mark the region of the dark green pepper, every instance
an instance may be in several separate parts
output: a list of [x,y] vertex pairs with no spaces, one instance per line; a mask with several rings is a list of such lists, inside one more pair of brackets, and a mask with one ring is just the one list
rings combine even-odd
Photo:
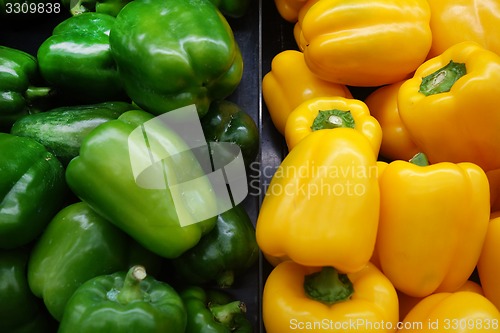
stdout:
[[[63,315],[65,305],[76,289],[86,281],[94,277],[127,269],[131,266],[130,259],[131,255],[130,250],[132,242],[128,236],[97,214],[85,203],[79,202],[66,207],[59,212],[49,224],[33,248],[28,266],[28,279],[29,285],[34,294],[43,299],[47,308],[54,318],[60,321]],[[144,258],[154,255],[145,253]],[[140,264],[144,264],[142,259]]]
[[218,287],[224,288],[232,286],[235,280],[235,277],[243,273],[247,270],[257,261],[258,255],[258,247],[255,236],[255,229],[246,211],[243,206],[238,205],[218,216],[215,228],[201,239],[197,245],[172,261],[176,271],[182,281],[186,281],[193,284],[203,284],[211,282],[215,282]]
[[64,176],[64,168],[57,158],[47,151],[44,146],[32,139],[20,137],[5,133],[0,133],[0,150],[1,154],[0,163],[0,247],[6,249],[18,247],[27,244],[35,239],[65,203],[65,197],[68,192]]
[[70,101],[75,101],[80,104],[97,103],[112,100],[125,100],[126,98],[118,73],[115,62],[110,52],[109,33],[115,22],[115,18],[109,15],[98,13],[90,12],[68,18],[55,27],[51,36],[40,45],[37,55],[41,74],[46,81],[55,87]]
[[229,101],[224,100],[222,101],[215,101],[211,103],[208,113],[201,119],[203,131],[207,142],[227,142],[236,144],[240,147],[245,164],[248,167],[255,159],[258,153],[260,140],[258,127],[253,119],[237,104]]
[[78,155],[81,143],[86,135],[94,128],[103,123],[117,118],[126,111],[134,109],[131,104],[124,102],[105,102],[97,104],[61,107],[40,113],[27,115],[17,120],[11,128],[11,133],[18,136],[29,137],[37,141],[42,144],[61,161],[64,165],[68,164],[70,160]]
[[223,14],[229,17],[239,18],[245,15],[249,7],[251,0],[211,0],[219,9]]
[[127,273],[123,272],[97,277],[86,282],[77,289],[70,299],[65,309],[64,315],[60,325],[58,333],[93,333],[97,332],[116,333],[130,332],[139,333],[158,333],[173,332],[180,333],[185,332],[187,316],[182,300],[176,291],[168,284],[146,275],[146,272],[142,266],[134,266]]
[[185,305],[187,313],[187,322],[186,333],[252,333],[253,329],[251,323],[246,317],[246,307],[245,302],[234,300],[227,294],[217,290],[205,290],[197,286],[192,286],[183,290],[180,295]]
[[128,96],[142,109],[157,115],[188,105],[195,104],[200,116],[205,115],[212,100],[223,99],[232,93],[240,83],[243,71],[243,62],[241,53],[230,26],[215,5],[208,0],[137,0],[131,2],[121,10],[116,19],[116,24],[111,30],[109,39],[112,53],[115,59]]
[[43,304],[31,291],[27,282],[26,271],[29,254],[29,248],[22,247],[14,250],[0,250],[0,331],[12,333],[41,333],[52,332],[52,327],[56,325],[46,310]]
[[8,131],[13,123],[23,115],[40,111],[44,109],[44,104],[51,96],[54,92],[51,88],[39,86],[41,82],[38,69],[38,64],[36,58],[29,54],[23,51],[3,46],[0,46],[0,131]]
[[175,258],[198,243],[201,237],[214,227],[217,214],[217,200],[211,182],[204,176],[205,172],[185,141],[173,130],[163,126],[155,121],[152,115],[143,111],[134,110],[123,113],[117,120],[112,120],[100,125],[87,135],[81,146],[80,155],[71,160],[66,170],[66,179],[73,192],[101,215],[127,233],[146,248],[166,258]]

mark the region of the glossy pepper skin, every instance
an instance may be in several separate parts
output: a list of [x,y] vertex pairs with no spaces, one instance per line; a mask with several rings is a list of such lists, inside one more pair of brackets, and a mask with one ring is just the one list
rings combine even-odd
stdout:
[[[167,258],[175,258],[198,243],[201,237],[215,226],[216,215],[196,223],[193,211],[211,211],[216,205],[213,188],[204,175],[199,163],[190,152],[186,143],[171,129],[148,122],[155,117],[143,111],[127,111],[117,119],[102,124],[93,130],[83,141],[79,155],[70,162],[66,170],[66,180],[72,191],[102,216],[116,225],[149,250]],[[147,146],[144,137],[130,137],[134,130],[143,128],[149,140]],[[189,187],[176,183],[184,180],[188,181],[199,178],[199,182]],[[143,167],[145,171],[137,175],[132,166],[132,162]],[[164,169],[163,158],[169,156],[175,156],[179,159],[166,159],[168,167]],[[159,169],[166,172],[167,179],[163,179],[163,173],[157,178]],[[183,227],[180,216],[187,221]],[[181,200],[174,203],[173,195]],[[182,190],[182,195],[177,192]]]
[[380,217],[376,248],[381,269],[399,291],[415,297],[423,297],[435,292],[453,292],[465,283],[474,270],[485,238],[489,219],[489,187],[485,172],[479,167],[471,163],[454,164],[446,162],[423,166],[400,160],[389,163],[379,179],[381,196],[380,207]]
[[38,63],[36,58],[26,52],[4,46],[0,46],[0,131],[7,132],[15,121],[22,116],[29,113],[35,113],[44,109],[43,101],[48,100],[54,90],[47,87],[40,87],[41,81],[38,69]]
[[[331,267],[305,267],[291,261],[287,261],[280,264],[272,270],[265,283],[263,294],[262,307],[264,325],[267,333],[315,332],[339,331],[346,332],[395,332],[398,318],[398,301],[396,291],[388,279],[372,264],[368,264],[356,273],[347,274],[341,274]],[[377,329],[369,328],[382,322],[388,324]]]
[[[500,168],[500,114],[494,106],[500,102],[500,86],[495,83],[500,81],[500,56],[473,42],[464,42],[452,46],[439,56],[428,60],[419,67],[412,78],[406,81],[401,87],[398,94],[398,106],[401,118],[418,148],[428,156],[430,163],[445,162],[473,162],[487,171]],[[470,110],[481,109],[480,121],[472,121]]]
[[48,83],[57,88],[61,95],[73,103],[77,102],[85,104],[96,103],[114,100],[126,99],[115,61],[111,54],[109,42],[110,31],[115,22],[115,18],[106,14],[90,12],[68,18],[55,27],[51,36],[46,39],[39,47],[37,55],[41,75]]
[[232,299],[229,295],[218,290],[205,290],[198,286],[190,286],[180,292],[180,296],[184,303],[187,314],[187,320],[186,333],[249,333],[253,332],[253,328],[250,322],[246,317],[246,306],[244,302]]
[[29,137],[42,144],[66,166],[72,158],[78,156],[80,147],[84,137],[94,128],[103,123],[117,118],[124,112],[135,108],[131,104],[124,102],[106,102],[102,103],[60,107],[40,113],[27,115],[17,120],[12,127],[10,133],[18,136]]
[[482,250],[477,266],[479,277],[486,297],[500,310],[500,287],[498,283],[500,276],[500,254],[498,250],[498,246],[500,238],[500,212],[494,212],[491,216],[485,241],[484,242]]
[[404,81],[399,82],[384,86],[378,88],[368,95],[364,101],[368,107],[372,116],[378,121],[383,133],[380,149],[380,155],[387,160],[409,160],[420,151],[412,140],[408,131],[405,127],[400,117],[397,102],[398,91]]
[[39,143],[29,138],[24,138],[5,133],[0,133],[0,150],[2,154],[0,161],[0,217],[0,248],[9,249],[28,244],[36,238],[59,210],[65,203],[65,197],[68,192],[64,177],[64,169],[61,163]]
[[281,17],[289,22],[294,23],[298,20],[298,15],[300,10],[305,4],[308,0],[274,0],[277,9]]
[[407,78],[425,60],[431,45],[432,36],[429,24],[430,18],[430,9],[426,0],[383,0],[379,1],[361,0],[352,1],[332,0],[311,0],[301,8],[294,32],[299,49],[303,51],[306,62],[311,71],[324,80],[352,86],[378,86],[397,82]]
[[255,229],[248,214],[243,206],[238,205],[218,216],[215,227],[207,234],[203,236],[197,245],[184,253],[173,261],[174,266],[182,281],[187,281],[193,284],[200,284],[215,283],[218,287],[225,288],[230,287],[234,284],[237,277],[247,271],[258,260],[258,246],[255,237]]
[[425,298],[421,301],[408,313],[403,322],[401,332],[409,333],[424,332],[446,332],[459,333],[466,332],[477,333],[498,332],[500,325],[500,313],[493,304],[480,294],[470,291],[460,291],[462,292],[448,293],[445,292],[433,294]]
[[287,119],[289,115],[298,105],[307,100],[316,97],[333,96],[337,96],[349,98],[352,96],[348,88],[344,85],[328,82],[320,79],[310,71],[305,62],[303,53],[295,50],[285,50],[276,55],[273,59],[271,65],[271,70],[264,77],[262,83],[262,92],[264,100],[272,121],[279,133],[284,134]]
[[343,272],[354,272],[363,268],[370,259],[375,245],[379,211],[379,191],[376,158],[368,141],[360,132],[350,128],[341,128],[331,131],[322,130],[311,133],[290,151],[274,174],[262,203],[256,225],[257,241],[262,252],[272,257],[281,257],[286,256],[297,263],[308,266],[332,266]]
[[[34,294],[43,299],[46,307],[50,313],[56,320],[60,321],[63,315],[65,305],[76,289],[87,280],[100,275],[114,273],[121,270],[125,270],[137,262],[130,263],[130,259],[137,247],[127,235],[93,211],[86,203],[78,202],[64,208],[56,215],[36,242],[29,259],[27,270],[28,283]],[[145,254],[140,260],[144,266],[151,261]],[[150,253],[151,258],[155,257]]]
[[225,100],[220,101],[215,101],[211,103],[208,113],[201,119],[202,128],[207,142],[227,142],[236,144],[240,147],[245,164],[247,167],[254,162],[259,151],[260,140],[258,127],[252,117],[236,103]]
[[159,0],[141,0],[132,2],[123,9],[117,17],[116,23],[110,34],[111,53],[117,62],[121,79],[130,98],[141,108],[154,114],[161,114],[186,105],[195,104],[201,117],[205,115],[212,100],[224,99],[234,91],[242,78],[243,64],[241,53],[230,26],[215,5],[208,0],[194,0],[190,1],[178,0],[165,1]]
[[116,17],[123,7],[128,4],[132,0],[80,0],[76,1],[62,0],[61,3],[67,8],[69,8],[71,14],[75,16],[83,13],[90,12],[95,12],[105,14]]
[[318,97],[306,101],[301,104],[291,112],[287,120],[285,128],[285,138],[289,151],[298,144],[301,140],[314,131],[324,129],[349,128],[353,128],[362,133],[367,139],[372,147],[374,155],[378,156],[382,138],[382,130],[377,120],[371,116],[370,111],[367,106],[363,101],[355,99],[349,99],[341,97]]
[[151,276],[147,276],[143,266],[134,266],[127,272],[120,272],[109,275],[102,275],[87,281],[77,289],[68,302],[58,332],[63,333],[69,333],[76,332],[85,333],[106,332],[110,333],[129,332],[145,333],[184,332],[187,318],[185,307],[178,293],[167,283],[157,280]]
[[479,1],[473,0],[434,0],[428,1],[431,11],[431,16],[430,25],[433,37],[432,45],[429,54],[429,58],[437,56],[455,44],[466,41],[473,41],[479,43],[485,48],[490,50],[500,55],[500,32],[497,28],[500,23],[500,3],[495,0],[483,0]]
[[0,250],[0,329],[2,332],[21,333],[44,333],[53,332],[53,321],[50,320],[50,316],[46,311],[43,304],[31,291],[28,284],[26,276],[26,269],[29,256],[29,248],[22,248],[11,250]]

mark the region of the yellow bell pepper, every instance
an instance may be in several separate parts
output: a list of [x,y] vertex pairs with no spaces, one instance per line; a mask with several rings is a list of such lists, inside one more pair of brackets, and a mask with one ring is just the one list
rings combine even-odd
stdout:
[[500,231],[500,211],[492,214],[488,229],[487,235],[483,247],[477,266],[479,277],[486,297],[495,304],[498,309],[500,309]]
[[368,95],[364,101],[368,107],[371,115],[377,119],[382,129],[383,134],[380,149],[380,155],[389,160],[409,160],[419,151],[401,120],[397,104],[397,98],[399,89],[404,81],[395,83],[378,88]]
[[377,254],[381,269],[399,291],[414,297],[423,297],[435,292],[451,292],[459,288],[469,277],[474,270],[479,257],[488,226],[490,208],[489,203],[489,190],[487,177],[481,168],[471,163],[456,164],[444,162],[432,165],[422,166],[403,161],[394,161],[387,166],[379,179],[381,198],[380,216],[376,247]]
[[354,332],[358,333],[377,332],[394,332],[397,326],[398,314],[398,303],[396,291],[390,282],[375,266],[368,264],[358,272],[345,275],[330,267],[322,268],[305,267],[291,261],[287,261],[276,266],[267,278],[263,291],[262,308],[263,321],[267,333],[318,332]]
[[401,325],[401,329],[397,332],[412,333],[443,333],[447,332],[452,333],[497,333],[500,329],[500,313],[492,303],[485,297],[475,292],[469,291],[461,291],[453,293],[437,293],[424,298],[408,313]]
[[271,66],[271,71],[266,74],[263,78],[262,85],[262,95],[270,115],[272,121],[278,131],[284,135],[286,121],[290,113],[300,104],[306,100],[316,97],[331,96],[337,96],[351,98],[352,96],[349,90],[346,86],[325,81],[320,79],[310,71],[305,62],[303,53],[293,50],[285,50],[275,56],[272,61]]
[[281,17],[286,20],[293,23],[297,22],[298,16],[299,11],[307,0],[274,0],[277,9]]
[[479,43],[484,47],[500,55],[500,12],[500,2],[496,0],[429,0],[431,15],[430,25],[433,37],[432,44],[428,57],[434,57],[439,55],[447,49],[455,44],[465,41],[473,41]]
[[369,141],[375,156],[378,156],[382,139],[382,130],[377,120],[370,115],[370,111],[365,103],[357,99],[349,99],[341,97],[318,97],[306,101],[301,104],[291,112],[287,120],[285,128],[285,137],[289,152],[300,141],[314,131],[323,129],[352,128],[362,133]]
[[500,168],[500,113],[497,108],[500,103],[500,56],[473,42],[464,42],[452,46],[439,56],[427,61],[419,67],[412,78],[403,83],[398,94],[398,105],[401,118],[416,145],[427,155],[431,163],[446,161],[453,162],[471,162],[480,166],[486,171]]
[[379,211],[379,191],[376,158],[368,141],[358,130],[347,128],[340,128],[332,131],[322,130],[313,132],[305,138],[288,153],[275,173],[266,192],[256,223],[256,238],[262,252],[271,257],[286,257],[300,264],[308,266],[332,266],[343,272],[354,272],[363,268],[370,259],[375,245]]
[[294,33],[299,49],[304,52],[305,60],[311,71],[323,79],[329,81],[352,86],[378,86],[397,82],[409,77],[417,67],[424,62],[431,45],[432,37],[430,27],[430,9],[426,0],[310,0],[300,10]]
[[[399,292],[398,291],[399,309],[399,317],[401,322],[411,310],[414,307],[420,302],[423,298],[409,296],[403,293]],[[467,280],[462,286],[454,292],[463,291],[469,291],[477,293],[484,296],[484,293],[481,285],[476,282],[471,280]]]

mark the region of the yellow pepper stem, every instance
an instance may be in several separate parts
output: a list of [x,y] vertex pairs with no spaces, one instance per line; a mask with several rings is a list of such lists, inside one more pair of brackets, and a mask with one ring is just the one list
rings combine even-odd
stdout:
[[327,110],[323,111],[321,109],[318,114],[314,120],[311,127],[312,131],[324,129],[343,128],[355,128],[355,121],[350,111],[344,111],[336,109],[331,110]]
[[340,274],[334,267],[323,267],[321,271],[305,276],[304,283],[304,290],[307,296],[312,299],[323,303],[329,305],[348,300],[354,292],[353,285],[346,274]]
[[427,166],[430,164],[427,157],[424,153],[420,152],[416,154],[409,160],[409,162],[419,166]]
[[466,74],[466,67],[464,63],[456,63],[451,60],[448,64],[429,75],[423,78],[420,87],[419,92],[427,96],[441,93],[450,91],[451,88],[456,81]]

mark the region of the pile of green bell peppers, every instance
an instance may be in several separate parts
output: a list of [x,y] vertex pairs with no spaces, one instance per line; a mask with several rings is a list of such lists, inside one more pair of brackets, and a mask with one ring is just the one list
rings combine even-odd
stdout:
[[[243,59],[227,17],[232,20],[245,16],[250,0],[63,0],[62,4],[68,15],[39,46],[36,54],[0,45],[0,332],[154,332],[199,333],[252,332],[254,328],[246,313],[245,302],[230,293],[241,277],[257,263],[258,255],[254,224],[242,203],[220,210],[217,192],[197,154],[177,130],[154,121],[159,116],[186,106],[194,106],[209,154],[210,142],[226,142],[239,148],[246,172],[259,153],[259,132],[255,122],[242,107],[227,99],[238,88],[243,72]],[[182,186],[188,180],[194,186]]]

